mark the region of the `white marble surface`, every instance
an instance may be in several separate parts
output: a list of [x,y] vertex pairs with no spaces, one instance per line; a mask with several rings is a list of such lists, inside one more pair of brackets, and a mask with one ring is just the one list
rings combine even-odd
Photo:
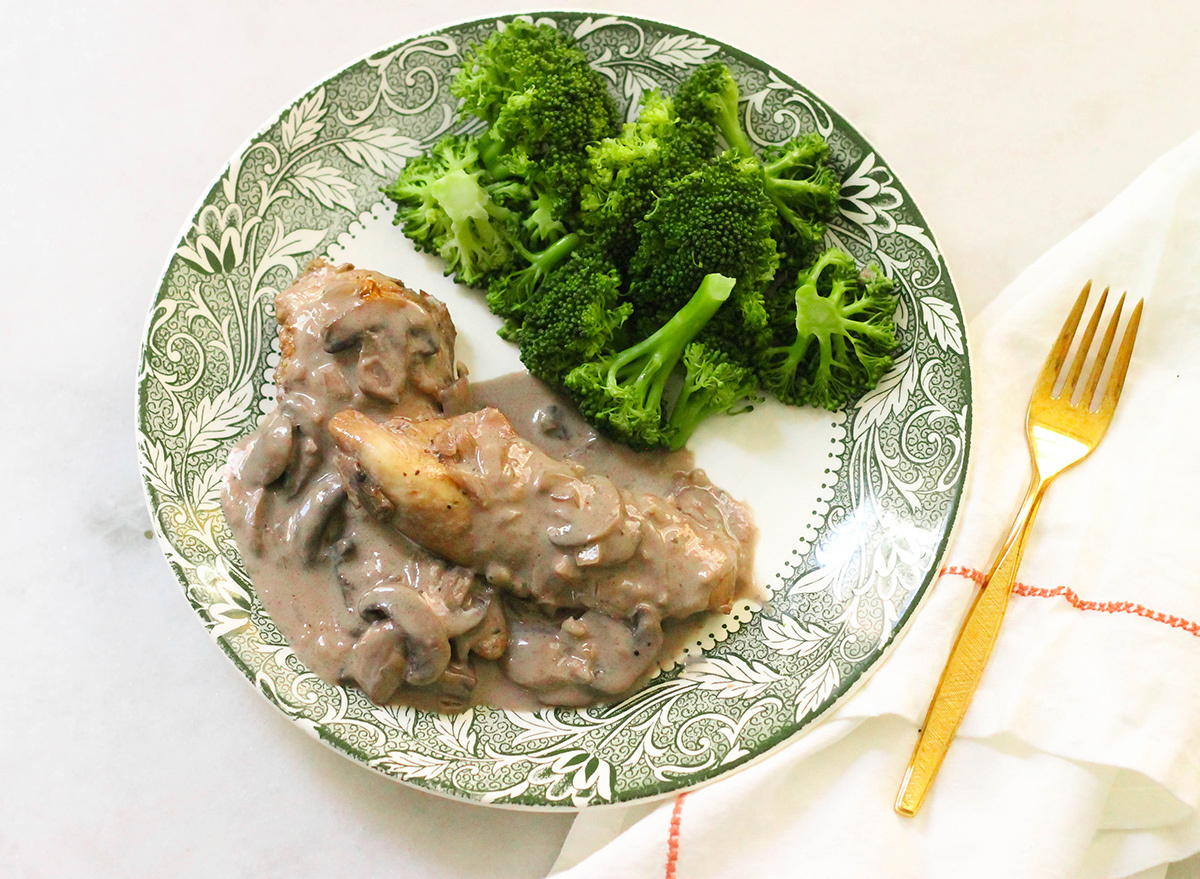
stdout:
[[[381,875],[532,877],[544,874],[569,823],[568,817],[489,810],[435,798],[374,776],[303,735],[246,685],[191,614],[148,531],[133,445],[134,378],[140,334],[160,271],[192,206],[236,147],[267,118],[315,81],[380,46],[451,20],[512,10],[512,4],[471,0],[431,3],[208,0],[204,3],[7,3],[0,43],[0,92],[6,120],[0,151],[0,229],[11,266],[0,314],[10,334],[0,350],[0,409],[8,500],[3,507],[0,658],[9,670],[0,717],[0,876],[151,877]],[[1042,0],[989,4],[880,0],[823,5],[788,2],[596,2],[587,8],[657,17],[722,38],[792,73],[849,117],[897,169],[938,236],[971,317],[1030,261],[1093,213],[1160,154],[1199,128],[1200,7],[1191,2],[1052,3]],[[1171,870],[1172,879],[1200,876],[1196,862]]]

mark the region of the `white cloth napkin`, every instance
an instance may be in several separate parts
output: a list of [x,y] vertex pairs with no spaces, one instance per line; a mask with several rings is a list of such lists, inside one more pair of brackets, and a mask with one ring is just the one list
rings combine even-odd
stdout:
[[[579,816],[555,868],[564,879],[611,876],[692,879],[807,875],[818,877],[1082,877],[1162,876],[1167,864],[1200,849],[1200,442],[1200,139],[1198,134],[1153,165],[1111,204],[1025,271],[970,327],[975,385],[974,466],[963,517],[942,576],[894,654],[830,719],[763,763],[684,796],[648,806],[591,810]],[[1072,302],[1087,278],[1147,300],[1138,343],[1116,418],[1100,449],[1050,487],[1024,560],[1004,627],[984,679],[923,811],[914,819],[899,818],[891,806],[934,687],[976,588],[972,572],[987,571],[1030,477],[1022,424],[1033,380]]]

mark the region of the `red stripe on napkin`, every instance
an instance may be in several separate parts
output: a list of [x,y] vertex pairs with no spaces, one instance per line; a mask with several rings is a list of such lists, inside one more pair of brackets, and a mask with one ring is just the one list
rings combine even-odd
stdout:
[[683,802],[688,793],[684,792],[678,795],[675,801],[669,829],[668,846],[665,875],[666,879],[676,879],[676,868],[679,846],[679,834],[682,808]]
[[[1132,602],[1100,602],[1081,599],[1079,595],[1067,586],[1057,586],[1050,589],[1030,586],[1018,582],[1013,589],[1014,594],[1030,597],[1049,598],[1062,597],[1073,607],[1082,611],[1097,611],[1107,613],[1126,613],[1136,615],[1183,630],[1194,636],[1200,637],[1200,624],[1183,618],[1162,613]],[[987,575],[977,569],[957,566],[951,566],[942,569],[939,574],[957,576],[969,579],[980,585],[986,581]]]

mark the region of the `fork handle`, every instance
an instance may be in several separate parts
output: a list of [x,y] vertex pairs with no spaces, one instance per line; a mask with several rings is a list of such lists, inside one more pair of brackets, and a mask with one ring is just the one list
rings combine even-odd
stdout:
[[996,641],[1032,524],[1048,481],[1036,473],[1008,536],[964,622],[935,693],[913,754],[897,795],[895,811],[910,818],[916,814],[936,776],[957,729],[971,702]]

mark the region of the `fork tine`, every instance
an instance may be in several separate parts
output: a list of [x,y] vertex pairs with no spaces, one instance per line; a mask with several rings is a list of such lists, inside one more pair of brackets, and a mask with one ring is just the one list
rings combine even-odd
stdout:
[[1081,374],[1106,303],[1109,288],[1107,286],[1102,293],[1083,334],[1075,356],[1063,385],[1062,394],[1068,400],[1072,399],[1079,378]]
[[1111,418],[1120,396],[1130,361],[1140,322],[1143,300],[1139,299],[1132,312],[1120,345],[1117,352],[1117,358],[1115,362],[1099,408],[1099,413],[1107,418]]
[[1089,279],[1084,286],[1049,353],[1033,389],[1033,396],[1049,398],[1067,355],[1090,291],[1092,281]]
[[1102,375],[1112,343],[1113,343],[1125,300],[1125,293],[1121,294],[1103,338],[1090,375],[1081,398],[1081,403],[1090,408],[1098,385]]

